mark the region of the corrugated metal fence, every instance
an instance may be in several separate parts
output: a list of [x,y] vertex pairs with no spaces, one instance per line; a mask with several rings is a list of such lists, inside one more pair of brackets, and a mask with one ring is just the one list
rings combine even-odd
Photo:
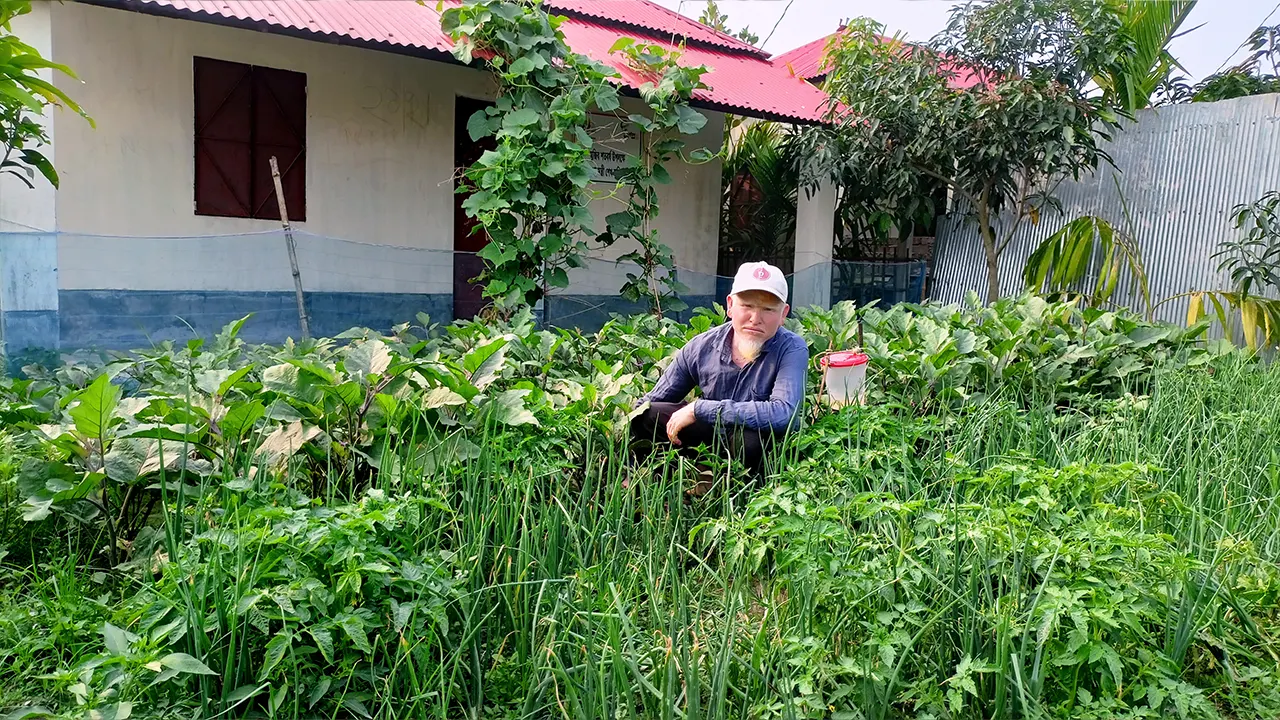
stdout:
[[[1021,292],[1024,264],[1037,244],[1080,215],[1098,215],[1120,228],[1130,227],[1141,251],[1154,303],[1195,289],[1229,289],[1229,279],[1215,269],[1219,261],[1210,257],[1222,240],[1234,237],[1229,211],[1238,204],[1253,201],[1267,191],[1280,188],[1280,95],[1266,95],[1212,103],[1198,103],[1145,110],[1106,147],[1119,171],[1105,164],[1093,175],[1078,182],[1064,181],[1056,193],[1064,212],[1049,211],[1036,226],[1025,220],[1000,260],[1002,294]],[[938,255],[930,297],[941,302],[960,302],[970,290],[985,298],[987,285],[984,255],[976,225],[958,213],[945,219],[938,231]],[[1144,307],[1140,295],[1126,273],[1114,300],[1137,311]],[[1187,299],[1166,302],[1157,308],[1156,319],[1176,323],[1186,319]]]

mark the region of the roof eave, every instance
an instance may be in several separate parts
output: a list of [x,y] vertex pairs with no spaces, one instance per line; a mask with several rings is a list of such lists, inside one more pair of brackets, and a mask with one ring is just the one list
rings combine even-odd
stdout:
[[191,10],[166,6],[140,0],[72,0],[83,4],[136,12],[140,14],[206,23],[238,29],[244,29],[312,41],[398,54],[461,66],[465,66],[449,52],[433,48],[357,38],[336,33],[328,33],[286,26],[264,21],[230,17],[201,10]]
[[[140,14],[206,23],[238,29],[250,30],[311,41],[372,50],[476,69],[482,69],[478,61],[471,64],[462,63],[452,53],[432,48],[361,39],[335,33],[324,33],[262,21],[229,17],[200,10],[189,10],[138,0],[73,0],[83,4],[135,12]],[[766,120],[807,125],[824,124],[820,120],[695,99],[689,104],[696,108]],[[639,98],[638,90],[624,85],[624,94]]]

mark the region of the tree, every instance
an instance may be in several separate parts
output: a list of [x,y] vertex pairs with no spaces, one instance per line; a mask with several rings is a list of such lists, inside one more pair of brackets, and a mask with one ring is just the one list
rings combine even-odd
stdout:
[[1198,0],[1122,0],[1121,20],[1133,41],[1133,52],[1120,56],[1114,66],[1102,70],[1094,79],[1112,103],[1129,111],[1134,111],[1148,107],[1156,96],[1162,84],[1166,82],[1175,68],[1184,69],[1167,48],[1172,41],[1184,33],[1179,30],[1196,5]]
[[750,31],[749,27],[744,27],[740,30],[735,32],[729,27],[727,14],[722,14],[715,0],[707,0],[707,4],[698,20],[701,23],[732,37],[739,39],[753,46],[758,46],[760,40],[759,36]]
[[1088,92],[1094,77],[1134,49],[1112,0],[983,0],[954,8],[947,28],[928,46],[907,45],[898,38],[885,41],[881,25],[865,19],[853,22],[833,38],[828,54],[829,128],[811,129],[807,143],[811,164],[803,177],[810,186],[823,176],[867,194],[866,204],[900,216],[912,214],[912,202],[925,203],[929,179],[946,185],[977,224],[986,260],[988,301],[1001,297],[999,259],[1026,219],[1036,222],[1045,207],[1056,206],[1052,192],[1064,178],[1078,178],[1109,159],[1101,145],[1118,125],[1120,113],[1102,93]]
[[1211,310],[1228,338],[1238,332],[1250,350],[1280,347],[1280,301],[1267,296],[1280,290],[1280,191],[1271,190],[1253,202],[1240,204],[1234,207],[1231,212],[1234,228],[1242,232],[1238,238],[1221,242],[1212,257],[1219,259],[1218,270],[1227,273],[1231,282],[1230,289],[1201,289],[1172,296],[1161,301],[1160,305],[1188,298],[1187,325],[1191,326],[1205,318]]
[[0,175],[7,174],[17,178],[32,189],[37,172],[56,188],[59,182],[55,168],[38,148],[49,143],[43,127],[34,118],[42,115],[47,107],[64,105],[92,122],[80,107],[63,92],[36,74],[41,69],[53,69],[75,78],[74,74],[68,67],[44,59],[36,49],[21,41],[12,31],[12,20],[31,11],[31,0],[0,0],[0,62],[0,141],[3,145],[3,157],[0,161]]
[[1161,85],[1156,105],[1166,105],[1193,102],[1213,102],[1241,97],[1275,93],[1280,93],[1280,25],[1272,26],[1261,26],[1251,33],[1245,44],[1250,53],[1237,65],[1211,75],[1193,86],[1182,76],[1169,79]]

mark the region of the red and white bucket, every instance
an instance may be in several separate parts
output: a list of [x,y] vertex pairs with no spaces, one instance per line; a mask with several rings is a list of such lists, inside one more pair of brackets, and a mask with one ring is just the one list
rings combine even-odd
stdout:
[[869,359],[866,354],[855,351],[845,351],[828,354],[822,357],[821,363],[824,373],[824,383],[829,404],[834,407],[840,407],[852,403],[864,404],[865,400],[865,386],[866,372]]

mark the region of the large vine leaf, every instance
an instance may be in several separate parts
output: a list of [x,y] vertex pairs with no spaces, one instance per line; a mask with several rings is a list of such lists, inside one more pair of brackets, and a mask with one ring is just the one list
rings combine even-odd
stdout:
[[278,428],[264,439],[256,451],[256,455],[265,459],[268,464],[278,467],[284,463],[301,449],[303,445],[320,436],[322,432],[318,427],[306,425],[299,421]]
[[108,478],[121,483],[132,483],[142,474],[142,470],[150,457],[155,454],[156,442],[151,439],[131,437],[116,440],[104,458],[104,470]]
[[232,441],[237,440],[250,430],[257,421],[266,415],[266,408],[257,400],[248,402],[236,404],[230,408],[218,424],[223,436]]
[[64,463],[28,457],[22,464],[16,478],[17,490],[24,501],[22,507],[24,520],[31,522],[43,520],[50,515],[59,491],[64,491],[81,480],[80,475],[73,469]]
[[469,382],[478,390],[483,390],[497,378],[505,359],[506,347],[509,341],[507,337],[500,337],[488,343],[476,347],[466,353],[463,358],[463,366],[470,375]]
[[378,340],[370,340],[353,345],[348,348],[344,361],[344,368],[351,375],[365,382],[369,376],[378,376],[383,374],[390,365],[392,357],[390,350],[385,342]]
[[506,425],[517,426],[526,424],[539,425],[538,419],[526,407],[524,399],[531,391],[527,389],[514,389],[505,391],[494,397],[490,403],[496,421]]
[[86,437],[98,439],[105,438],[114,412],[121,396],[121,388],[111,383],[107,375],[100,375],[92,384],[75,395],[76,404],[68,411],[73,419],[76,429]]

